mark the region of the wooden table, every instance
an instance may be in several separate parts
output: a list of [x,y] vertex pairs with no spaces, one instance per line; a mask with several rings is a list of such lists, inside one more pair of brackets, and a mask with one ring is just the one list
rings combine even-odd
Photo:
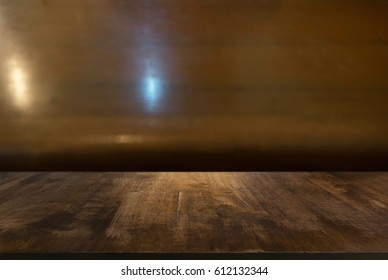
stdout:
[[388,170],[388,1],[329,0],[325,1],[298,0],[246,0],[234,1],[212,0],[189,1],[175,0],[166,1],[74,0],[10,1],[0,0],[0,170],[268,170]]

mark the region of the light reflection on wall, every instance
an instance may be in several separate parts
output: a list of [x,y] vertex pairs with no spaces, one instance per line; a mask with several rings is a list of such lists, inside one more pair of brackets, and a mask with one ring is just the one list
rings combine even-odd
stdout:
[[14,104],[15,107],[21,110],[25,110],[30,107],[31,99],[29,95],[29,76],[26,70],[26,66],[20,56],[20,52],[16,41],[14,37],[9,34],[9,30],[7,29],[6,22],[3,16],[1,8],[0,11],[0,34],[8,34],[6,42],[1,42],[0,47],[0,57],[6,58],[0,61],[0,74],[3,74],[5,79],[7,91],[8,92],[10,101]]
[[9,79],[8,83],[9,87],[9,91],[12,95],[12,98],[15,106],[20,109],[24,110],[28,108],[30,104],[30,100],[28,92],[29,87],[28,86],[28,77],[27,73],[18,59],[14,58],[9,60],[8,67]]
[[160,100],[162,92],[162,83],[160,79],[156,77],[151,75],[149,76],[145,75],[143,83],[143,90],[144,100],[146,107],[147,111],[151,112],[155,112],[158,108],[158,104]]
[[144,106],[144,110],[149,113],[157,113],[160,109],[160,103],[163,97],[164,89],[164,82],[163,78],[165,73],[163,71],[162,66],[165,66],[161,62],[161,56],[159,48],[155,45],[155,41],[157,41],[158,33],[153,32],[153,28],[147,27],[141,31],[140,37],[141,43],[138,57],[139,69],[141,69],[140,76],[142,102]]

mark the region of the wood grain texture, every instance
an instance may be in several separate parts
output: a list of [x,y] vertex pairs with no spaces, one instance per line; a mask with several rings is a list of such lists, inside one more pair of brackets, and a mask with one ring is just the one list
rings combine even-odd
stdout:
[[0,173],[0,252],[284,252],[357,252],[388,251],[388,173],[283,173]]
[[359,0],[242,0],[238,1],[210,0],[131,0],[44,0],[0,0],[0,171],[40,171],[111,170],[115,171],[238,170],[302,170],[388,170],[388,132],[386,128],[388,100],[388,2],[380,0],[363,1]]

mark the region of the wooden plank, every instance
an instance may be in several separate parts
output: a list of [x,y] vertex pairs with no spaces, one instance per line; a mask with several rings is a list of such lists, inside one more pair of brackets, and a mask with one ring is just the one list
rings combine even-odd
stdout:
[[388,250],[388,222],[387,218],[388,196],[387,191],[388,173],[262,173],[60,173],[16,174],[15,178],[22,176],[28,177],[8,188],[0,188],[0,252],[196,252],[384,252]]

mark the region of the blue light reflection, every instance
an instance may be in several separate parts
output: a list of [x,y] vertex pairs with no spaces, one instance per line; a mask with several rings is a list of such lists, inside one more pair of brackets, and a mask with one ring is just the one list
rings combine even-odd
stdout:
[[155,112],[158,108],[158,104],[160,100],[162,93],[162,83],[161,79],[158,78],[153,76],[145,76],[143,83],[143,91],[144,99],[147,111],[151,112]]

